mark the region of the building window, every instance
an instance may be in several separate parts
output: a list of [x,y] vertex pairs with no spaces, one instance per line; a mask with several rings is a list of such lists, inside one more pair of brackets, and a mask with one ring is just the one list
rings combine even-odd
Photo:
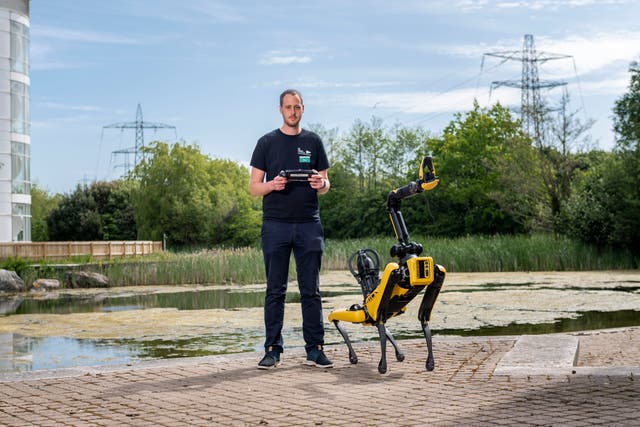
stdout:
[[30,194],[30,145],[21,142],[11,141],[12,183],[12,193],[17,194]]
[[29,27],[17,21],[11,21],[11,53],[10,51],[11,59],[11,71],[21,73],[27,75],[29,74]]
[[13,241],[31,241],[31,217],[30,204],[14,203],[12,205],[12,229]]
[[30,135],[29,112],[29,104],[28,95],[29,87],[25,84],[19,81],[11,80],[11,131],[15,133]]

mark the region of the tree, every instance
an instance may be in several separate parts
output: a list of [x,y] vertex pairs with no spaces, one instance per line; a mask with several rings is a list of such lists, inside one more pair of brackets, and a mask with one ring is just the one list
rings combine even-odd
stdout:
[[609,240],[611,244],[624,247],[640,253],[640,200],[640,67],[636,61],[630,64],[630,82],[628,90],[614,105],[614,129],[616,137],[616,143],[615,154],[620,167],[608,170],[605,181],[609,184],[610,193],[602,196],[609,196],[606,205],[611,213],[612,229]]
[[345,165],[347,165],[358,178],[358,182],[360,190],[372,188],[376,188],[381,180],[385,169],[383,165],[385,154],[388,149],[389,141],[384,132],[381,119],[372,116],[370,123],[366,123],[359,120],[356,120],[349,133],[340,143],[341,147],[339,155]]
[[339,158],[337,153],[338,145],[337,141],[338,137],[338,128],[326,129],[322,124],[318,123],[310,123],[307,127],[309,130],[315,133],[320,137],[322,141],[329,160],[331,165],[332,163]]
[[259,207],[248,192],[249,173],[245,168],[231,161],[210,158],[202,153],[196,145],[177,143],[170,146],[166,143],[157,141],[144,148],[145,159],[136,166],[130,178],[139,182],[134,193],[134,207],[139,238],[160,240],[166,235],[170,243],[179,246],[207,246],[221,244],[244,245],[257,241],[259,234]]
[[540,141],[538,150],[541,174],[549,202],[550,213],[553,218],[557,218],[560,213],[562,204],[568,199],[571,193],[572,183],[576,171],[580,166],[576,153],[583,147],[587,146],[590,141],[587,131],[593,126],[594,120],[583,122],[579,119],[577,111],[569,112],[569,105],[570,99],[568,94],[565,90],[561,99],[557,115],[548,122],[549,133],[545,139]]
[[49,233],[47,223],[47,218],[58,206],[62,197],[58,194],[52,196],[45,190],[41,189],[35,182],[31,187],[31,212],[32,216],[31,221],[31,227],[32,241],[38,242],[49,241]]
[[599,161],[588,173],[573,197],[567,202],[565,223],[568,233],[585,241],[602,246],[610,246],[627,249],[640,254],[640,174],[640,68],[633,62],[630,68],[631,78],[628,92],[615,102],[614,110],[614,127],[616,138],[615,151]]
[[92,195],[89,187],[78,185],[73,193],[63,195],[61,200],[57,209],[53,210],[47,218],[47,222],[50,239],[54,241],[82,241],[103,240],[102,228],[96,202]]
[[385,128],[380,119],[372,118],[371,122],[367,123],[357,120],[347,135],[342,137],[337,137],[332,133],[330,178],[332,183],[332,189],[327,195],[320,197],[320,205],[326,237],[331,238],[355,238],[376,235],[388,235],[390,227],[385,207],[386,197],[389,191],[398,186],[404,184],[410,171],[412,180],[417,173],[419,161],[424,153],[418,154],[427,137],[427,133],[421,129],[406,128],[396,124],[390,131]]
[[389,140],[383,157],[386,173],[390,180],[397,184],[408,178],[415,176],[418,164],[426,153],[421,153],[420,149],[426,145],[426,142],[429,138],[429,133],[420,128],[408,128],[396,123],[391,130],[387,138]]
[[92,192],[97,203],[101,219],[104,240],[135,240],[137,237],[137,229],[134,212],[133,203],[133,192],[136,187],[136,183],[128,180],[118,180],[110,182],[101,182],[95,183],[92,187]]
[[213,182],[213,187],[215,196],[214,201],[217,205],[217,214],[219,219],[211,218],[217,228],[210,241],[213,244],[230,244],[236,246],[244,246],[256,244],[259,240],[262,210],[260,199],[253,198],[248,191],[249,173],[246,168],[230,160],[212,159],[209,165],[209,174]]
[[615,102],[613,127],[616,135],[616,142],[617,148],[621,151],[638,152],[640,139],[640,64],[635,61],[630,64],[629,70],[631,74],[629,88],[628,92]]
[[594,244],[602,247],[611,244],[610,237],[612,233],[613,220],[609,206],[613,200],[611,190],[616,191],[616,186],[610,187],[612,183],[608,175],[612,170],[615,174],[619,173],[619,163],[611,153],[604,153],[604,157],[596,164],[591,165],[584,173],[579,183],[575,185],[575,191],[563,204],[562,213],[559,219],[559,226],[569,235],[577,238],[587,243]]
[[108,182],[95,182],[88,186],[82,186],[78,185],[73,193],[62,195],[56,208],[51,210],[47,218],[47,223],[50,239],[57,241],[125,240],[136,240],[136,225],[134,220],[131,196],[131,183],[121,180]]
[[367,237],[388,234],[388,217],[385,211],[385,197],[389,190],[360,189],[357,177],[340,161],[333,163],[330,171],[331,183],[331,190],[325,195],[319,197],[319,202],[325,237],[338,239]]
[[489,109],[480,108],[475,101],[473,110],[464,114],[457,114],[452,122],[444,129],[442,138],[429,138],[426,147],[433,152],[437,172],[441,178],[440,189],[430,197],[430,211],[434,218],[433,224],[425,227],[425,231],[434,234],[459,235],[480,233],[484,234],[525,232],[529,230],[532,221],[539,209],[541,185],[530,140],[522,131],[518,120],[514,120],[508,110],[497,104]]

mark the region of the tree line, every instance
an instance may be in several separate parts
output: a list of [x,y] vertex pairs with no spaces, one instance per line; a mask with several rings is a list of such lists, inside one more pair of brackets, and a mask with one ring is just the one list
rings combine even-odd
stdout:
[[[581,121],[576,111],[570,111],[568,95],[563,96],[557,108],[547,110],[542,117],[543,133],[534,139],[523,131],[520,120],[499,103],[483,109],[476,102],[471,111],[457,114],[441,133],[436,135],[420,127],[388,126],[375,116],[368,121],[357,120],[345,134],[318,124],[308,126],[322,137],[330,159],[331,192],[319,198],[326,238],[338,239],[393,235],[385,207],[386,196],[390,190],[416,178],[421,158],[428,153],[433,156],[441,185],[426,196],[407,199],[401,208],[411,234],[454,237],[477,234],[522,234],[545,232],[564,234],[588,243],[638,252],[640,245],[640,116],[640,69],[635,63],[630,66],[630,83],[627,92],[614,103],[613,114],[616,140],[614,150],[606,151],[592,148],[589,133],[592,121]],[[32,235],[34,241],[166,239],[172,248],[258,245],[260,232],[261,201],[248,194],[249,170],[236,162],[208,157],[194,144],[156,141],[144,148],[143,159],[128,175],[116,181],[79,186],[71,193],[51,195],[36,186],[32,190]]]

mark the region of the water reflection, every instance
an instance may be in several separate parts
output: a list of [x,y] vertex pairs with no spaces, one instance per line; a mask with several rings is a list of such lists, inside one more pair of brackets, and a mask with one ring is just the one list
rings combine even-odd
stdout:
[[[261,290],[247,289],[212,288],[165,293],[154,293],[127,295],[123,296],[99,294],[94,295],[62,294],[54,298],[38,298],[34,297],[18,298],[0,305],[3,309],[0,314],[61,314],[84,313],[88,312],[136,310],[150,308],[174,308],[180,310],[229,309],[263,307],[265,292]],[[288,293],[286,303],[300,302],[299,293]],[[330,297],[336,295],[343,295],[351,292],[337,291],[322,292],[324,297]]]
[[[78,366],[123,364],[146,360],[204,356],[252,351],[256,351],[263,339],[263,328],[249,328],[231,333],[212,333],[194,337],[166,340],[96,340],[59,337],[29,337],[17,334],[0,334],[0,372],[20,372],[47,369],[57,369]],[[611,312],[587,311],[572,319],[561,319],[556,322],[535,324],[511,324],[506,326],[484,327],[476,329],[443,329],[435,331],[436,335],[487,336],[556,333],[639,325],[640,311],[628,310]],[[391,329],[397,339],[423,338],[420,328],[409,329],[405,326],[396,325]],[[377,340],[375,329],[356,326],[349,331],[355,341]],[[284,330],[285,340],[290,343],[296,340],[301,333],[297,327]],[[342,344],[341,338],[331,329],[327,329],[327,344]]]
[[640,323],[640,311],[632,310],[620,310],[618,311],[592,311],[578,312],[577,318],[564,318],[554,322],[531,324],[520,324],[515,322],[505,326],[488,326],[475,329],[442,329],[437,331],[438,334],[445,335],[476,336],[532,335],[539,334],[561,333],[603,329],[636,326]]
[[132,349],[112,343],[89,340],[81,340],[72,338],[60,337],[32,338],[18,334],[0,334],[0,372],[19,372],[48,369],[55,369],[79,366],[114,364],[121,364],[130,362],[134,353]]
[[217,289],[184,291],[169,293],[161,293],[139,294],[122,296],[96,295],[80,297],[76,295],[64,294],[54,299],[24,299],[15,310],[13,314],[66,314],[87,312],[132,310],[150,308],[175,308],[179,310],[195,310],[221,308],[239,308],[258,307],[262,306],[264,299],[264,292],[258,290],[238,291],[227,289]]

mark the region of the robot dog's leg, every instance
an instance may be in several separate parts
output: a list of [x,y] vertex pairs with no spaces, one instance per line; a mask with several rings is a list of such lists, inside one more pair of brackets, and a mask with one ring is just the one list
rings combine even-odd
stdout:
[[383,374],[387,372],[386,351],[386,337],[387,339],[386,328],[384,323],[378,323],[377,326],[379,334],[380,339],[381,353],[381,358],[379,362],[378,369],[379,373]]
[[430,329],[428,323],[430,319],[433,307],[441,289],[446,274],[437,267],[436,268],[434,282],[428,286],[420,306],[418,316],[422,326],[427,345],[428,354],[426,364],[426,370],[431,372],[434,368],[434,360],[432,346],[432,338]]
[[349,350],[349,359],[351,364],[357,364],[358,360],[357,356],[352,346],[351,342],[345,329],[340,325],[338,320],[334,320],[333,322],[336,327],[342,336]]
[[403,362],[402,361],[406,358],[401,350],[399,345],[394,338],[388,328],[385,327],[385,331],[387,339],[391,342],[395,350],[396,357],[397,361]]
[[426,371],[433,371],[435,364],[433,355],[432,342],[431,332],[429,327],[428,322],[423,322],[422,327],[424,334],[426,340],[428,353],[426,363]]

